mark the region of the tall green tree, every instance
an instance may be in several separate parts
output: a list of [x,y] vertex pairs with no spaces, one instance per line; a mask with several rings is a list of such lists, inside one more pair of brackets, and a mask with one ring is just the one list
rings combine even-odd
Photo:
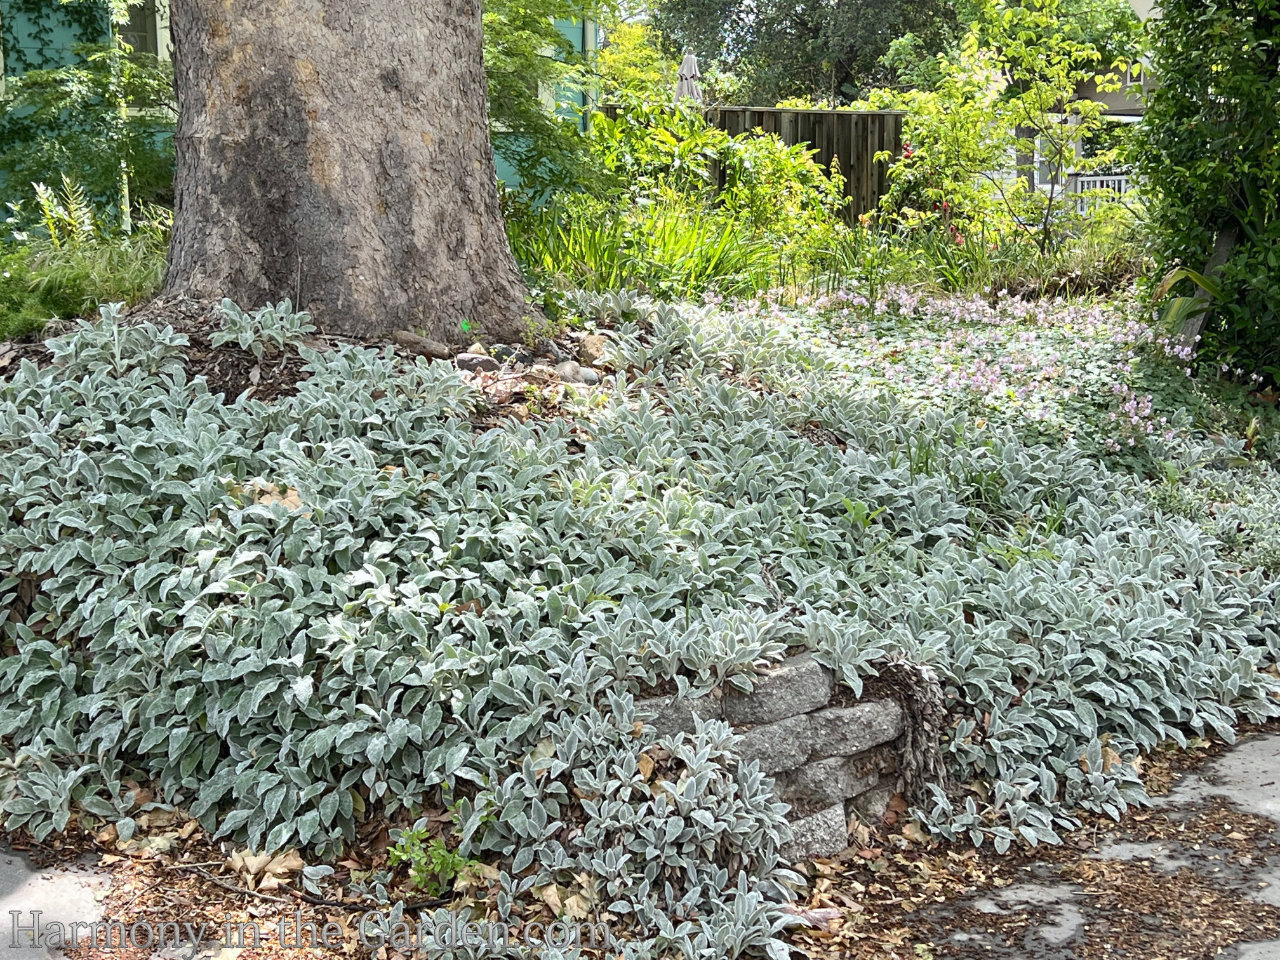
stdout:
[[[172,127],[174,110],[172,69],[155,56],[133,51],[112,38],[112,30],[128,20],[127,0],[65,0],[61,3],[42,3],[26,0],[4,6],[10,18],[0,23],[0,39],[6,52],[6,69],[12,71],[0,93],[0,178],[6,203],[30,199],[33,182],[57,186],[66,176],[96,201],[127,219],[124,201],[166,200],[171,194],[172,146],[166,134]],[[18,12],[34,36],[70,36],[77,42],[58,51],[63,59],[41,59],[32,48],[18,44]]]
[[844,103],[862,97],[868,89],[891,80],[891,71],[881,62],[892,42],[907,32],[919,37],[928,50],[939,50],[954,33],[955,12],[950,0],[785,0],[659,0],[652,19],[669,52],[674,54],[691,47],[705,65],[714,65],[738,75],[743,80],[737,99],[744,103],[769,104],[795,96]]
[[[930,88],[941,79],[940,55],[954,59],[970,24],[983,19],[986,4],[978,0],[794,0],[658,0],[653,21],[670,53],[691,47],[707,66],[719,67],[743,79],[735,101],[763,106],[792,96],[841,104],[860,99],[873,87]],[[1082,43],[1095,47],[1107,62],[1136,56],[1142,26],[1126,0],[1064,0],[1055,13],[1061,27]]]
[[488,0],[483,4],[484,60],[495,149],[519,174],[522,184],[533,190],[560,186],[572,179],[585,162],[581,122],[576,110],[575,85],[579,82],[586,59],[557,25],[572,22],[577,30],[583,22],[608,15],[610,0]]
[[[1183,308],[1179,323],[1186,334],[1202,330],[1208,355],[1280,380],[1280,0],[1162,0],[1163,17],[1155,27],[1154,71],[1158,82],[1143,123],[1136,160],[1149,201],[1149,214],[1158,261],[1172,273],[1167,284],[1187,296],[1175,302]],[[1193,298],[1198,285],[1211,295]]]

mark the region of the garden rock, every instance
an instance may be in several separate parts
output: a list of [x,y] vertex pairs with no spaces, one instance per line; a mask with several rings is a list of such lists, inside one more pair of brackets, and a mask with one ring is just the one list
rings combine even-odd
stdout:
[[753,692],[729,691],[725,699],[725,717],[733,724],[754,724],[767,723],[808,712],[826,705],[831,698],[833,686],[830,672],[819,664],[807,653],[785,660],[757,675]]
[[793,840],[783,848],[783,855],[789,859],[795,860],[834,856],[848,847],[848,828],[843,804],[838,804],[826,808],[812,815],[794,820],[791,824]]
[[802,802],[808,804],[837,804],[870,791],[877,786],[883,769],[892,767],[892,758],[886,759],[868,755],[857,757],[835,757],[809,762],[792,771],[778,775],[776,779],[776,791],[780,798],[788,802]]
[[573,383],[584,383],[583,373],[582,369],[578,363],[572,360],[568,360],[557,364],[554,369],[557,375],[566,382]]
[[711,695],[695,698],[684,698],[673,696],[663,696],[637,701],[636,706],[638,714],[653,718],[650,723],[660,738],[682,733],[689,734],[695,733],[697,717],[702,720],[721,719],[722,711],[720,699]]
[[903,732],[903,711],[894,700],[866,700],[849,707],[835,707],[810,714],[811,728],[811,755],[815,758],[852,755],[894,740]]
[[603,357],[608,341],[604,336],[597,334],[587,334],[581,339],[578,349],[578,358],[582,364],[593,367],[599,365]]
[[538,341],[536,349],[539,354],[545,355],[551,357],[555,363],[559,363],[571,360],[571,358],[555,341],[549,338],[543,338]]
[[808,758],[809,721],[807,716],[801,715],[784,719],[775,723],[756,726],[743,733],[738,752],[745,759],[758,761],[763,772],[767,774],[793,770]]
[[855,813],[868,824],[877,825],[881,823],[887,815],[890,804],[897,791],[892,784],[882,784],[869,791],[858,796],[849,801],[850,814]]
[[492,357],[481,354],[468,352],[460,354],[455,358],[455,363],[458,368],[470,373],[489,372],[495,372],[501,369],[501,363]]
[[493,344],[488,351],[489,356],[502,362],[505,362],[517,357],[521,350],[517,346],[506,344]]

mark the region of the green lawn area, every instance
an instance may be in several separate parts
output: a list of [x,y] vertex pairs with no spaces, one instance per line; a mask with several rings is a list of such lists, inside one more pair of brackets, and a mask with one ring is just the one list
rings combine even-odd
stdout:
[[[934,835],[996,844],[1058,841],[1081,809],[1116,814],[1145,796],[1132,763],[1146,750],[1277,714],[1279,634],[1269,562],[1277,553],[1273,412],[1237,389],[1195,381],[1127,305],[938,298],[892,289],[874,312],[850,294],[801,303],[657,304],[622,295],[582,295],[576,309],[610,338],[601,388],[570,388],[531,419],[483,417],[484,391],[448,363],[407,360],[370,347],[307,348],[305,322],[277,311],[239,317],[227,337],[266,359],[299,352],[309,376],[274,403],[216,395],[185,367],[185,336],[107,316],[53,341],[53,366],[17,361],[0,378],[0,609],[10,610],[0,668],[0,790],[11,831],[112,823],[127,837],[138,819],[129,782],[144,783],[217,833],[258,851],[301,846],[318,866],[379,820],[438,837],[429,883],[445,892],[468,862],[488,865],[472,895],[507,917],[549,884],[580,893],[586,914],[634,938],[635,955],[733,955],[748,944],[767,947],[794,876],[779,856],[790,829],[765,777],[735,756],[735,734],[719,721],[655,747],[634,700],[658,688],[693,694],[789,654],[809,649],[855,694],[891,658],[930,665],[943,683],[950,717],[942,746],[957,789],[914,812]],[[407,874],[391,869],[363,877],[344,894],[405,895]],[[647,784],[654,754],[662,758],[665,789]]]

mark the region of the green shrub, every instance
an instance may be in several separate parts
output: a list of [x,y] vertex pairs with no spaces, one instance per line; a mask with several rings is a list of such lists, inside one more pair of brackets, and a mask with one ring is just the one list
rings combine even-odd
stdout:
[[[1275,0],[1171,0],[1161,4],[1162,18],[1155,26],[1154,70],[1159,79],[1144,119],[1135,156],[1147,192],[1157,260],[1163,274],[1180,266],[1203,272],[1219,235],[1234,232],[1237,243],[1217,280],[1202,348],[1207,359],[1264,373],[1280,383],[1280,87],[1280,3]],[[1190,295],[1196,288],[1191,279],[1183,279],[1173,292]]]
[[786,239],[835,220],[843,206],[842,185],[838,172],[833,177],[813,160],[814,150],[802,145],[787,146],[776,136],[753,131],[733,137],[708,123],[697,108],[684,104],[677,107],[633,98],[622,103],[613,117],[600,111],[592,115],[589,137],[592,154],[607,179],[603,196],[620,203],[665,203],[675,199],[724,212],[744,229]]
[[[1028,173],[1017,158],[1035,156],[1062,183],[1069,173],[1108,169],[1118,163],[1117,135],[1099,103],[1075,96],[1081,86],[1092,82],[1100,91],[1118,90],[1117,72],[1128,63],[1107,64],[1065,11],[1063,0],[983,0],[975,5],[975,22],[953,52],[939,60],[940,75],[928,90],[874,91],[863,106],[906,109],[904,156],[890,168],[890,189],[881,203],[880,224],[897,234],[906,260],[916,263],[919,279],[946,289],[1059,293],[1119,285],[1129,278],[1139,255],[1136,242],[1110,226],[1126,217],[1101,198],[1068,197],[1031,188]],[[1096,201],[1101,214],[1081,216],[1076,200]],[[1089,147],[1077,157],[1076,142]]]
[[162,207],[141,208],[135,216],[129,234],[105,225],[80,188],[65,178],[58,192],[37,183],[35,214],[10,220],[35,221],[29,229],[15,232],[0,261],[0,304],[8,308],[0,319],[0,340],[35,332],[49,319],[92,315],[100,304],[110,302],[136,303],[155,294],[163,279],[172,214]]
[[813,160],[814,150],[803,144],[788,146],[773,134],[763,135],[756,133],[730,138],[720,150],[717,159],[724,184],[715,201],[728,215],[745,228],[782,238],[803,237],[806,232],[836,222],[847,202],[843,195],[843,179],[837,170],[827,172]]
[[172,65],[149,55],[128,53],[113,44],[105,47],[78,47],[78,62],[54,69],[36,70],[6,80],[0,104],[0,175],[11,200],[26,193],[33,183],[57,184],[65,177],[77,183],[93,201],[107,210],[114,225],[121,218],[122,175],[127,183],[130,204],[163,202],[172,197],[174,116]]
[[607,42],[597,53],[593,65],[595,78],[599,85],[599,101],[608,104],[638,99],[653,102],[662,102],[673,96],[676,84],[678,65],[664,55],[652,28],[648,23],[615,20],[606,25]]
[[461,874],[475,863],[459,855],[449,847],[443,839],[431,836],[427,820],[421,818],[413,827],[392,831],[393,846],[388,850],[388,865],[393,869],[403,865],[407,870],[411,882],[416,889],[424,891],[429,897],[437,897],[452,888],[453,883]]
[[586,197],[571,198],[530,213],[510,226],[511,241],[518,260],[535,275],[551,279],[558,287],[604,291],[616,289],[641,289],[665,298],[688,298],[714,291],[724,295],[748,294],[767,287],[774,277],[778,259],[776,247],[766,239],[752,235],[731,218],[670,196],[656,202],[622,209]]
[[18,338],[38,331],[52,315],[33,290],[30,266],[30,250],[24,247],[0,248],[0,298],[0,341]]
[[631,98],[613,114],[592,114],[588,142],[599,177],[592,192],[570,195],[544,207],[508,200],[509,228],[514,251],[528,272],[563,287],[576,286],[596,291],[630,287],[664,297],[691,297],[713,291],[726,295],[749,293],[805,275],[814,251],[838,228],[843,184],[818,166],[805,146],[788,147],[776,137],[750,133],[731,138],[688,105],[677,107]]
[[730,140],[727,133],[707,123],[698,109],[686,103],[675,106],[634,97],[620,102],[612,114],[597,110],[590,115],[588,137],[592,158],[606,177],[606,196],[620,200],[634,200],[669,195],[707,202],[712,201],[717,184],[714,172],[715,162]]

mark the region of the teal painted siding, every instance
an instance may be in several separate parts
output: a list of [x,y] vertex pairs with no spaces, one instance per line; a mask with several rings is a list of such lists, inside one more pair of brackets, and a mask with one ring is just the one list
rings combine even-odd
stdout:
[[81,14],[75,14],[53,0],[49,0],[35,17],[25,9],[18,9],[14,0],[0,0],[0,20],[3,24],[0,39],[3,46],[5,76],[15,76],[29,69],[55,68],[72,63],[76,59],[74,48],[81,43],[105,43],[111,37],[109,16],[104,4],[94,11],[96,26],[84,24]]
[[[556,24],[559,31],[572,45],[575,52],[579,54],[596,49],[597,43],[596,38],[597,24],[593,21],[588,21],[557,19]],[[579,91],[573,96],[579,107],[585,106],[587,102],[585,93]]]
[[[596,22],[567,19],[556,19],[556,26],[559,31],[572,46],[577,55],[597,49],[598,37],[598,26]],[[571,119],[576,112],[572,105],[567,105],[565,101],[572,101],[580,108],[588,104],[587,95],[582,91],[567,91],[561,90],[556,92],[556,102],[563,105],[558,108],[560,115]],[[519,186],[519,176],[498,150],[495,157],[498,179],[508,186],[514,188]],[[495,141],[500,141],[505,135],[500,132],[493,134]]]

